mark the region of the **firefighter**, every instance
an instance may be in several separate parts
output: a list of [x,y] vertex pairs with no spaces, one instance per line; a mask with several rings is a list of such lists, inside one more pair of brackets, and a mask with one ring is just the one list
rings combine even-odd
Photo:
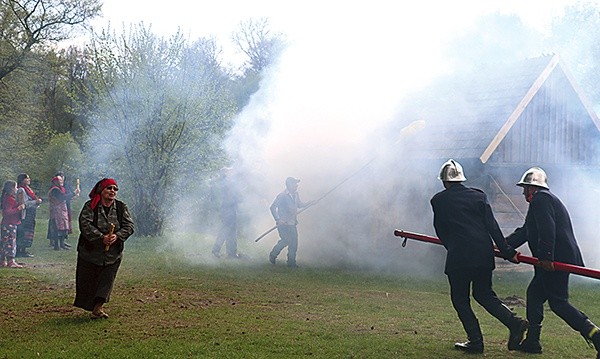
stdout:
[[518,252],[508,245],[495,219],[486,195],[480,190],[464,186],[462,182],[466,181],[462,167],[458,162],[451,159],[442,165],[439,177],[446,189],[434,195],[430,202],[434,213],[434,225],[437,235],[447,250],[445,270],[450,286],[451,301],[467,335],[469,341],[455,344],[455,348],[470,353],[482,353],[484,349],[483,337],[478,320],[470,306],[470,292],[472,287],[473,297],[483,308],[505,325],[509,329],[508,350],[516,350],[523,338],[528,325],[526,320],[517,316],[498,298],[492,287],[492,273],[495,266],[494,242],[504,258],[516,263]]
[[553,261],[557,261],[580,266],[584,265],[581,253],[575,238],[569,214],[566,208],[559,198],[549,190],[546,173],[540,167],[532,167],[524,173],[517,185],[523,188],[523,194],[529,206],[524,225],[516,230],[507,239],[512,247],[517,248],[527,242],[532,254],[539,259],[539,265],[534,268],[534,275],[527,289],[527,301],[526,308],[527,318],[530,324],[525,340],[519,346],[517,350],[528,353],[541,353],[540,335],[544,312],[544,303],[548,301],[550,309],[568,324],[572,328],[577,331],[589,342],[591,341],[598,352],[597,358],[600,359],[600,332],[598,327],[588,319],[586,315],[569,303],[568,298],[568,290],[569,272],[554,271]]

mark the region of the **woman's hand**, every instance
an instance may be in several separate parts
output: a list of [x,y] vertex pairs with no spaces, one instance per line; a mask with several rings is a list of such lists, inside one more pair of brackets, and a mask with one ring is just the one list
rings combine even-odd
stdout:
[[105,236],[104,234],[103,243],[107,246],[109,246],[113,244],[117,239],[117,238],[116,234],[110,234],[112,235],[107,234]]

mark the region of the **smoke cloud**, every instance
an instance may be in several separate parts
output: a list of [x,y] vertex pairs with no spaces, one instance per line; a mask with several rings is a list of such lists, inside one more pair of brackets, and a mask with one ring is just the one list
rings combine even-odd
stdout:
[[[277,63],[268,70],[258,91],[236,119],[226,145],[234,166],[242,174],[239,183],[243,196],[239,211],[238,248],[246,258],[242,265],[267,263],[268,253],[279,238],[275,230],[256,243],[254,239],[275,225],[268,208],[276,195],[283,190],[286,176],[301,178],[299,192],[304,201],[320,199],[319,203],[299,215],[299,265],[318,266],[352,266],[416,274],[440,274],[445,252],[442,247],[413,242],[402,248],[400,239],[393,236],[394,227],[434,235],[429,199],[442,188],[437,176],[441,163],[417,161],[403,155],[405,139],[431,125],[417,119],[411,122],[401,117],[399,110],[409,94],[422,90],[434,79],[469,63],[491,63],[499,57],[497,53],[471,51],[461,60],[461,48],[449,48],[457,37],[471,31],[476,34],[483,29],[470,29],[482,16],[495,10],[486,5],[459,2],[434,4],[438,10],[431,12],[432,3],[426,1],[424,6],[401,11],[383,6],[362,6],[344,3],[344,12],[329,3],[310,10],[294,9],[296,17],[273,17],[271,23],[291,41]],[[179,248],[203,253],[191,260],[205,264],[223,263],[211,257],[210,252],[218,225],[215,221],[202,238],[179,236],[171,243]],[[521,15],[524,28],[544,30],[552,16],[561,11],[563,5],[554,4],[543,9],[554,12],[543,17],[545,21],[529,16],[537,10],[521,8],[517,13],[513,4],[505,13]],[[577,233],[592,233],[596,226],[589,215],[578,215],[593,209],[574,210],[579,204],[566,203],[573,214]],[[593,253],[586,240],[579,240],[589,264],[594,264],[600,253]],[[518,55],[539,54],[540,49],[529,47],[534,41],[521,41]],[[514,28],[503,32],[501,21],[484,42],[495,43],[493,37],[515,32]],[[568,197],[562,188],[555,188],[560,197]],[[459,18],[448,16],[459,10],[463,16]],[[403,127],[393,127],[393,123],[404,123]],[[370,18],[378,19],[375,23],[365,21]],[[514,20],[503,25],[514,26]],[[285,250],[279,260],[285,260]]]

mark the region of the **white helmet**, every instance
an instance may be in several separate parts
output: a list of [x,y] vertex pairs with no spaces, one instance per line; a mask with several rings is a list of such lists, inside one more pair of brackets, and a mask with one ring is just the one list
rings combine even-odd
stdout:
[[461,165],[456,161],[451,158],[441,166],[440,173],[438,179],[447,182],[461,182],[466,181],[466,177],[464,175],[463,169]]
[[549,189],[547,182],[547,176],[544,170],[538,167],[532,167],[526,171],[523,175],[521,179],[517,184],[517,186],[521,186],[530,185],[544,188]]

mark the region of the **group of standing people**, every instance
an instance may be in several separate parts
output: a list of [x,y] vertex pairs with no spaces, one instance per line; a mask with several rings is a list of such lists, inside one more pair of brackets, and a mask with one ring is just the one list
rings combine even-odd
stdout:
[[[505,238],[501,232],[486,196],[481,190],[464,186],[466,179],[461,165],[452,159],[442,165],[439,177],[445,189],[434,195],[430,202],[434,213],[434,228],[439,238],[447,250],[445,270],[450,286],[451,301],[467,335],[467,342],[454,344],[456,349],[471,353],[480,353],[484,351],[483,337],[479,323],[470,305],[470,291],[477,302],[509,329],[508,349],[529,353],[541,353],[540,333],[544,316],[544,304],[548,301],[550,309],[594,346],[600,359],[600,330],[587,316],[568,302],[568,290],[569,272],[554,271],[553,261],[583,266],[582,256],[575,238],[570,217],[566,208],[559,198],[549,190],[546,173],[540,167],[533,167],[526,171],[517,185],[523,188],[523,194],[529,206],[524,225]],[[517,316],[497,296],[492,287],[492,272],[494,268],[494,248],[492,241],[505,259],[519,263],[517,248],[527,242],[532,253],[539,261],[527,290],[526,309],[526,320]]]
[[17,181],[8,180],[4,182],[0,202],[2,213],[1,230],[0,267],[21,268],[24,266],[15,260],[16,257],[33,257],[27,250],[32,246],[35,227],[36,210],[43,201],[30,187],[31,179],[26,173],[22,173],[17,176]]
[[[8,180],[4,183],[0,201],[2,210],[1,235],[0,266],[4,267],[19,268],[24,267],[14,259],[20,257],[29,258],[34,256],[28,251],[32,247],[35,231],[37,210],[44,200],[31,188],[31,177],[26,173],[22,173],[17,176],[17,181]],[[48,235],[49,242],[56,250],[69,249],[70,245],[66,240],[68,236],[72,232],[70,203],[73,198],[79,195],[79,187],[72,191],[64,186],[65,178],[63,172],[58,172],[52,180],[48,193],[49,212]]]
[[[90,311],[94,318],[109,318],[103,306],[110,298],[117,272],[121,264],[124,242],[133,234],[134,228],[132,217],[126,204],[116,199],[119,188],[116,181],[111,178],[103,178],[94,186],[89,195],[90,199],[84,205],[79,216],[80,235],[77,246],[76,291],[74,306]],[[26,249],[31,247],[34,235],[36,210],[43,201],[30,187],[31,178],[24,173],[17,176],[17,181],[5,181],[0,199],[2,208],[0,266],[4,267],[19,268],[23,266],[14,260],[18,255],[32,257]],[[49,213],[48,238],[55,250],[67,249],[71,246],[65,241],[72,231],[70,201],[80,193],[79,182],[73,192],[64,186],[64,174],[60,171],[53,179],[48,193]]]

